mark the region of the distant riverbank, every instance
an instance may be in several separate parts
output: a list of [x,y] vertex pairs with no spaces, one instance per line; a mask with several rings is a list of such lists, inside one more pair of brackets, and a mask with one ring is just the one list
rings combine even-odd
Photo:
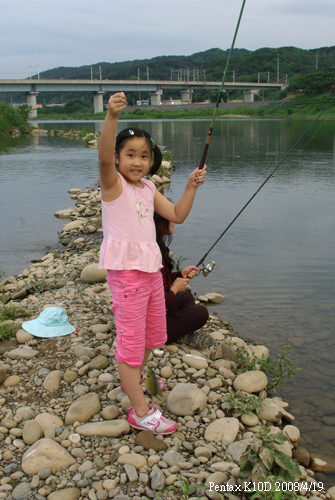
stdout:
[[[246,119],[271,118],[275,119],[282,118],[315,118],[331,103],[324,113],[323,118],[335,118],[335,101],[331,102],[333,96],[328,94],[320,95],[299,95],[278,101],[256,101],[251,103],[239,102],[221,102],[216,112],[216,119]],[[167,120],[190,119],[209,120],[213,117],[214,103],[191,103],[193,104],[152,106],[148,105],[136,106],[127,106],[122,115],[122,120]],[[0,101],[0,135],[15,135],[31,132],[31,126],[27,123],[28,113],[28,107],[15,109],[7,103]],[[55,108],[46,107],[38,109],[38,117],[30,122],[42,120],[83,120],[87,121],[104,120],[105,112],[96,114],[89,108],[82,108],[76,111],[70,112],[64,108]]]
[[[311,96],[303,95],[278,101],[256,101],[252,103],[238,102],[230,102],[220,103],[216,116],[218,119],[233,118],[302,118],[300,117],[312,118],[318,115],[333,98],[328,94],[321,94],[323,95]],[[151,120],[160,119],[211,119],[213,115],[213,111],[215,107],[215,103],[191,103],[193,104],[150,106],[128,106],[122,114],[122,118],[127,120],[140,119],[147,119]],[[70,114],[65,114],[62,108],[43,108],[38,110],[38,119],[52,119],[56,120],[63,119],[97,120],[104,119],[105,113],[94,114],[92,110],[79,110]],[[335,100],[325,113],[325,117],[335,118]]]

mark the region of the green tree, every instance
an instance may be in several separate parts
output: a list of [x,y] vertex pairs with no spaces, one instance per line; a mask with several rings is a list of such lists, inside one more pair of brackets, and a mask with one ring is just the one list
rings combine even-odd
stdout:
[[290,91],[301,91],[308,94],[313,93],[317,93],[332,92],[335,88],[335,68],[327,70],[323,69],[318,70],[305,74],[301,74],[294,77],[291,79],[288,89]]
[[29,132],[33,128],[27,122],[29,109],[26,105],[19,108],[14,108],[9,104],[4,101],[0,101],[0,134],[9,134],[15,130],[19,130],[21,133],[25,133]]

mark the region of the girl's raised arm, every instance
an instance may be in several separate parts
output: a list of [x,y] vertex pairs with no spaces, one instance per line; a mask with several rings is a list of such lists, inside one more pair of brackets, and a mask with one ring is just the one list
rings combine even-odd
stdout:
[[101,189],[103,198],[105,193],[114,188],[118,180],[114,157],[117,129],[118,118],[121,112],[125,107],[127,103],[124,92],[113,94],[109,99],[108,104],[108,109],[101,134],[99,144],[99,165]]
[[179,201],[174,205],[158,191],[156,191],[154,203],[155,205],[155,211],[168,220],[180,224],[185,220],[191,210],[196,193],[198,187],[205,182],[206,170],[206,164],[203,169],[196,169],[190,174],[184,191]]

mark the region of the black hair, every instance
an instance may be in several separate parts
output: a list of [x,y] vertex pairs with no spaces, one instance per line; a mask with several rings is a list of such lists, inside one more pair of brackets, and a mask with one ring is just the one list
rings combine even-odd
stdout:
[[144,138],[147,142],[149,146],[151,155],[153,157],[153,161],[148,173],[151,176],[155,174],[158,170],[161,165],[162,161],[162,153],[159,147],[155,145],[149,134],[145,131],[141,129],[135,128],[130,129],[125,129],[119,132],[116,138],[115,153],[119,155],[120,152],[124,145],[125,141],[134,137]]
[[173,272],[174,266],[174,260],[170,256],[170,251],[168,247],[171,243],[172,239],[172,235],[168,234],[169,230],[169,221],[160,215],[156,212],[154,212],[154,219],[156,230],[156,240],[159,247],[161,251],[162,257],[167,268],[169,273]]

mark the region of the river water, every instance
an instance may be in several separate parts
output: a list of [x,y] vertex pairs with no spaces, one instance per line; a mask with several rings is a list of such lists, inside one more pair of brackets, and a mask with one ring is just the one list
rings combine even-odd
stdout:
[[[295,375],[277,394],[289,401],[307,450],[335,457],[335,334],[335,292],[334,288],[335,266],[335,121],[328,120],[317,123],[209,254],[208,259],[216,262],[215,270],[206,278],[196,277],[191,286],[198,295],[213,291],[223,294],[227,299],[225,303],[210,309],[222,319],[229,321],[242,337],[265,343],[274,359],[280,352],[279,346],[288,345],[293,348],[291,358],[302,370],[301,375]],[[58,245],[57,231],[65,223],[53,217],[54,212],[73,205],[67,190],[73,187],[85,188],[98,177],[97,150],[88,148],[80,141],[41,136],[36,138],[0,139],[0,200],[2,211],[0,231],[0,265],[9,275],[21,272],[35,258]],[[199,188],[192,212],[183,225],[177,226],[171,248],[175,255],[187,258],[185,265],[196,264],[311,123],[307,120],[220,120],[216,122],[207,158],[208,173],[205,185]],[[177,202],[190,172],[199,162],[209,126],[209,121],[170,121],[120,122],[120,128],[138,126],[147,129],[157,143],[170,149],[176,166],[171,185],[163,194]],[[78,124],[67,122],[65,124],[39,123],[40,128],[77,128]],[[101,130],[102,122],[85,123],[79,127],[90,127],[96,131]],[[324,483],[335,484],[335,476],[321,476]]]

